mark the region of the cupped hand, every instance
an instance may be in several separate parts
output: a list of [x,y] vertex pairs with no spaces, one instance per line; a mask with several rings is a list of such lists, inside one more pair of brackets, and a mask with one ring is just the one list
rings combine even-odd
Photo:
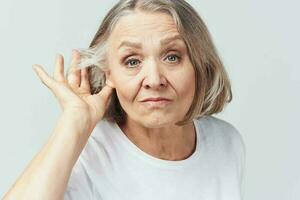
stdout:
[[80,69],[76,64],[80,58],[79,51],[73,50],[72,54],[72,58],[71,65],[65,78],[64,73],[64,60],[63,56],[58,54],[56,59],[53,77],[49,76],[42,66],[38,65],[33,65],[34,70],[42,82],[44,84],[50,89],[57,99],[63,111],[66,112],[70,111],[89,118],[92,121],[90,122],[95,124],[103,118],[106,109],[107,109],[109,100],[112,93],[113,88],[107,85],[103,87],[101,91],[97,94],[91,94],[89,81],[88,76],[87,68]]

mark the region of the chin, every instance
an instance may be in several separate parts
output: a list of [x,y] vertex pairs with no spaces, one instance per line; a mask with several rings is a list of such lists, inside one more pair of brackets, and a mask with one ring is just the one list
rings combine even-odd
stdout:
[[141,124],[145,127],[150,128],[160,128],[171,125],[173,125],[179,120],[170,117],[164,116],[149,116],[147,117],[146,116],[139,118],[138,121]]

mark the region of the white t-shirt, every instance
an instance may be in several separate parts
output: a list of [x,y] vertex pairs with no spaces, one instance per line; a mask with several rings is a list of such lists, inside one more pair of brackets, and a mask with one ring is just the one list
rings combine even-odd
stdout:
[[212,116],[206,116],[199,119],[193,119],[197,135],[196,149],[191,156],[184,160],[174,161],[159,159],[144,152],[128,139],[116,123],[111,123],[105,120],[100,121],[94,129],[88,141],[72,171],[65,194],[65,200],[89,200],[93,199],[102,200],[182,200],[186,199],[191,200],[238,200],[242,199],[244,188],[245,147],[243,139],[237,129],[227,122]]

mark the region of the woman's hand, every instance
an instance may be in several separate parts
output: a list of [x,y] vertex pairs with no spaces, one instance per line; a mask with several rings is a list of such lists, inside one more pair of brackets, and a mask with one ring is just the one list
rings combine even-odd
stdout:
[[89,82],[88,77],[87,68],[81,69],[76,65],[77,61],[81,58],[77,50],[73,50],[72,54],[72,58],[71,65],[65,79],[64,72],[64,60],[63,56],[59,55],[57,56],[55,66],[54,72],[54,76],[50,77],[40,65],[33,65],[33,68],[43,83],[51,90],[58,100],[61,107],[64,112],[70,112],[73,114],[77,114],[83,117],[87,117],[91,122],[91,126],[94,125],[103,118],[104,113],[108,106],[108,102],[110,98],[113,88],[107,85],[97,94],[91,95]]
[[60,117],[47,143],[43,146],[42,150],[38,153],[12,187],[6,194],[3,199],[7,200],[16,199],[63,199],[63,198],[72,169],[80,155],[89,138],[90,134],[98,121],[102,119],[110,96],[112,91],[112,87],[106,86],[96,95],[91,95],[88,78],[87,69],[80,70],[76,66],[76,62],[79,58],[79,52],[73,51],[72,60],[67,78],[64,77],[64,63],[62,55],[57,56],[54,73],[54,77],[50,77],[40,65],[34,65],[33,68],[41,80],[54,94],[58,100],[63,110],[63,114]]

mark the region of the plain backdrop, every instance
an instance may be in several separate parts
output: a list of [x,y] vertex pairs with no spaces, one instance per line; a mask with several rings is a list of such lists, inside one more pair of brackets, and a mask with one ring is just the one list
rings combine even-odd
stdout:
[[[187,1],[194,6],[206,23],[211,33],[216,46],[222,58],[231,79],[233,92],[233,100],[222,113],[217,116],[233,124],[242,134],[246,147],[246,181],[245,200],[300,200],[300,161],[299,157],[300,147],[299,115],[300,107],[300,70],[299,65],[300,31],[299,24],[300,14],[298,10],[300,3],[295,0],[250,0],[246,1],[234,0],[219,1],[215,0],[192,0]],[[0,119],[1,123],[0,148],[1,167],[0,174],[0,198],[8,190],[30,161],[47,141],[61,112],[59,105],[54,96],[40,81],[30,66],[35,63],[40,63],[52,76],[54,60],[57,52],[65,56],[66,64],[70,62],[71,49],[76,48],[87,48],[105,14],[117,1],[92,0],[86,1],[56,0],[47,1],[31,0],[0,0],[0,49],[1,67],[0,90],[1,94],[0,103]]]

